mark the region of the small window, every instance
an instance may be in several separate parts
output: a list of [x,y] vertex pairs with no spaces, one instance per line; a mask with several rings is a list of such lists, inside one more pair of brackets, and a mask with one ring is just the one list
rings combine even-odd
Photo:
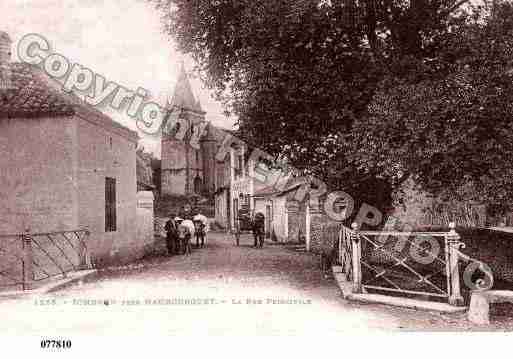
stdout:
[[105,232],[115,232],[117,229],[116,200],[116,182],[115,178],[106,177],[105,180]]
[[199,164],[199,152],[200,151],[196,150],[196,163]]
[[113,148],[113,144],[112,137],[109,138],[109,144],[111,150]]

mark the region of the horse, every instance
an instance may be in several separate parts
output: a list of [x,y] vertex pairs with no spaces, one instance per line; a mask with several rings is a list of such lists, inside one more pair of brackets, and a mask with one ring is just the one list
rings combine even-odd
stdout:
[[182,247],[185,255],[190,255],[192,251],[190,241],[195,232],[195,228],[194,223],[190,220],[184,220],[179,224],[178,229],[178,234],[179,238],[182,243]]

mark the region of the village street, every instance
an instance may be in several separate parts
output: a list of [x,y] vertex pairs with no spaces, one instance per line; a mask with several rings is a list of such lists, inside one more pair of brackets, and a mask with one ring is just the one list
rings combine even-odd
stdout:
[[[131,266],[113,268],[101,272],[100,277],[88,283],[72,287],[51,295],[0,303],[1,334],[58,334],[127,334],[155,332],[161,334],[206,334],[213,335],[230,333],[247,334],[300,334],[320,332],[355,332],[379,330],[481,330],[513,328],[511,319],[497,322],[493,327],[476,327],[467,322],[462,315],[445,315],[377,305],[350,303],[342,299],[334,280],[324,278],[318,267],[318,259],[314,255],[296,251],[291,247],[268,245],[262,249],[253,249],[250,236],[243,236],[240,247],[235,247],[232,236],[211,232],[208,248],[193,251],[190,257],[156,257]],[[186,304],[185,300],[197,302]]]

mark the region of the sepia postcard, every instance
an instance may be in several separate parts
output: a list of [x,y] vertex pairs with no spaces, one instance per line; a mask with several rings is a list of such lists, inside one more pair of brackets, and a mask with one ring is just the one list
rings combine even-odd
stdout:
[[[435,348],[425,340],[427,333],[439,333],[437,348],[451,348],[457,356],[486,355],[494,345],[483,343],[484,336],[497,339],[513,330],[513,1],[503,0],[1,0],[0,11],[0,342],[38,353],[87,353],[86,342],[131,351],[152,346],[176,354],[209,356],[237,348],[236,357],[257,356],[260,349],[269,349],[273,356],[380,355],[385,346],[397,355],[433,357]],[[277,351],[259,340],[284,336],[303,337],[321,351],[304,351],[291,342],[284,346],[297,352]],[[250,338],[247,347],[235,340],[223,345],[215,339],[234,335]],[[378,333],[404,333],[390,341],[373,337]],[[470,333],[467,344],[457,344],[456,334]]]

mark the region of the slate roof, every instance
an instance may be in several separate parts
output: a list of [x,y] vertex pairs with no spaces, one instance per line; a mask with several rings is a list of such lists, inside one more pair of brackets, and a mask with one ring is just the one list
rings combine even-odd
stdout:
[[182,63],[179,76],[177,81],[172,99],[168,102],[170,106],[175,106],[182,109],[188,110],[199,113],[204,113],[200,101],[195,99],[189,79]]

